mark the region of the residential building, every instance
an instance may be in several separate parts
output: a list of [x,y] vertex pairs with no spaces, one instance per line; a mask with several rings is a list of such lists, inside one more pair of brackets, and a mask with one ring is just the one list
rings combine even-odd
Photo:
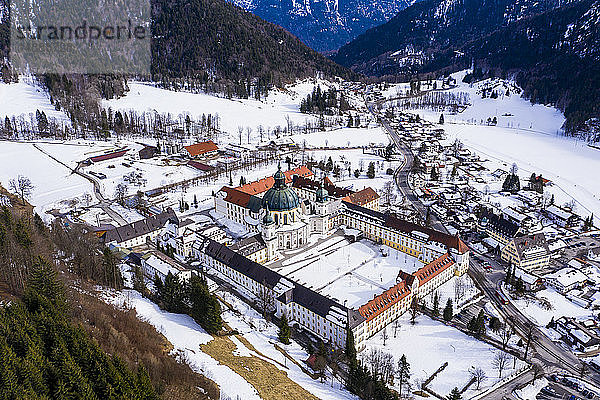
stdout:
[[579,221],[580,217],[572,212],[564,208],[559,207],[555,205],[551,205],[542,210],[542,213],[552,220],[557,224],[562,227],[572,227],[576,225]]
[[588,279],[586,275],[580,271],[572,267],[565,267],[551,274],[546,275],[543,277],[546,284],[553,287],[562,294],[566,293],[574,289],[584,287]]
[[501,259],[505,262],[516,266],[526,271],[537,270],[542,269],[548,266],[550,259],[550,251],[543,232],[527,235],[512,238],[501,250]]
[[108,230],[100,237],[102,241],[105,245],[112,243],[122,247],[129,248],[144,244],[148,240],[154,240],[169,221],[179,225],[179,221],[173,210],[170,207],[168,210],[157,215],[148,217],[142,220]]
[[485,233],[501,244],[501,247],[506,246],[513,238],[517,237],[520,232],[520,227],[515,223],[505,218],[501,215],[497,215],[488,209],[484,209],[478,221],[478,231]]
[[181,280],[189,280],[193,272],[179,263],[160,252],[150,252],[141,257],[141,264],[143,273],[149,278],[152,279],[157,275],[163,282],[168,273],[170,273]]

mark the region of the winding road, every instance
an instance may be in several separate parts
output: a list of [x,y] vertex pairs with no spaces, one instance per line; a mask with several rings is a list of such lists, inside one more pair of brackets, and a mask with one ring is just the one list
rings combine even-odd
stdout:
[[[505,275],[503,266],[494,260],[488,258],[483,260],[493,266],[493,272],[486,272],[480,263],[471,258],[470,262],[469,275],[501,314],[505,320],[509,321],[518,335],[525,339],[531,328],[534,338],[528,354],[528,362],[541,365],[546,374],[559,373],[579,376],[581,361],[571,352],[551,340],[512,303],[502,304],[496,293],[499,289]],[[423,216],[427,214],[427,209],[414,193],[408,182],[408,178],[414,161],[414,155],[407,144],[385,118],[374,111],[375,103],[370,103],[364,98],[368,109],[374,117],[379,119],[380,123],[390,136],[397,148],[404,155],[404,162],[395,173],[397,187],[407,201]],[[480,398],[488,400],[500,400],[511,397],[514,390],[532,380],[533,375],[532,371],[527,371]],[[447,232],[446,228],[431,214],[431,227],[437,230]],[[586,378],[596,384],[600,384],[600,374],[590,370]]]

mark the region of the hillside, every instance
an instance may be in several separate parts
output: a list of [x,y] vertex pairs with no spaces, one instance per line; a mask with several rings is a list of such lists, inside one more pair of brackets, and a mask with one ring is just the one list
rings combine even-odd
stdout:
[[388,22],[370,30],[341,48],[333,58],[336,62],[368,75],[382,75],[416,71],[425,63],[435,57],[437,52],[458,48],[467,42],[481,37],[513,22],[559,6],[559,1],[555,0],[534,1],[530,0],[425,0],[403,10]]
[[236,81],[258,78],[266,85],[271,84],[279,85],[300,78],[314,76],[315,72],[320,71],[329,76],[353,77],[350,72],[312,50],[295,37],[282,28],[266,21],[223,0],[156,0],[153,4],[153,73],[178,77],[197,77],[202,81],[208,81],[210,72],[211,79]]
[[[176,79],[194,80],[193,86],[212,91],[239,93],[242,85],[247,88],[250,82],[263,90],[272,85],[280,86],[300,78],[313,77],[318,71],[329,77],[338,76],[349,78],[357,76],[311,49],[284,29],[266,21],[223,0],[152,0],[152,79],[170,82]],[[8,8],[6,0],[0,0],[0,54],[4,57],[8,55]],[[92,9],[102,7],[99,1]]]
[[[566,118],[565,129],[570,134],[578,134],[585,122],[600,115],[597,103],[600,96],[600,55],[598,29],[600,14],[598,2],[583,0],[558,7],[551,1],[544,3],[520,4],[520,9],[504,0],[484,1],[483,7],[477,8],[474,0],[460,0],[451,4],[437,0],[426,0],[403,11],[388,23],[369,31],[341,49],[333,59],[369,75],[410,75],[437,72],[450,72],[476,65],[473,80],[491,76],[511,76],[524,90],[524,95],[534,103],[552,104],[564,112]],[[400,49],[412,42],[410,54]]]
[[415,0],[375,0],[371,1],[365,0],[311,0],[299,2],[288,0],[283,1],[275,0],[231,0],[234,4],[267,20],[283,27],[299,38],[310,47],[318,51],[326,51],[335,50],[353,39],[368,29],[386,22],[400,11],[412,4]]

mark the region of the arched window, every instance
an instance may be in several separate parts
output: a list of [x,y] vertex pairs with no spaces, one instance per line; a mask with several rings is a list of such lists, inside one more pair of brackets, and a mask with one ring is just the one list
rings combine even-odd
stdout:
[[286,214],[288,213],[284,214],[284,224],[288,224],[288,214]]
[[275,213],[275,223],[278,224],[279,222],[279,214],[277,213]]

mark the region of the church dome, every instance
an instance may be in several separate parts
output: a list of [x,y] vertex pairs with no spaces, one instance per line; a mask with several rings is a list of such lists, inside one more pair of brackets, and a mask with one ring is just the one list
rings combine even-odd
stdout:
[[328,195],[329,195],[326,189],[321,185],[319,185],[319,187],[316,192],[316,198],[317,202],[326,202],[328,199]]
[[300,201],[297,195],[293,189],[285,184],[285,176],[279,167],[273,178],[274,178],[275,182],[272,188],[269,189],[262,198],[262,207],[271,211],[287,211],[295,209],[300,206]]
[[265,214],[263,218],[263,224],[268,225],[273,224],[274,222],[273,217],[272,217],[268,207],[267,205]]

